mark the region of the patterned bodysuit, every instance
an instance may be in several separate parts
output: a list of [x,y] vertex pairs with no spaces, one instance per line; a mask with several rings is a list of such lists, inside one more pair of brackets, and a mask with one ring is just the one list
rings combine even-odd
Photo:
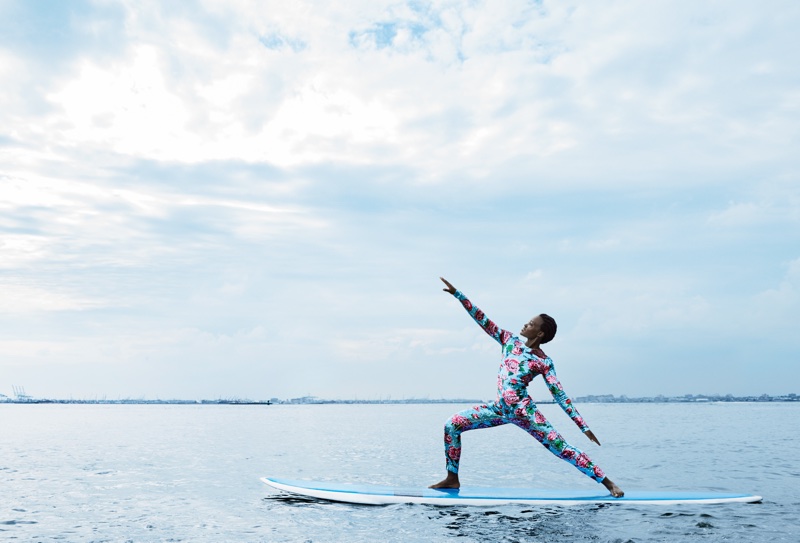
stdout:
[[497,386],[497,399],[493,403],[476,406],[453,415],[445,425],[445,441],[446,469],[457,474],[461,451],[461,434],[465,431],[512,423],[529,433],[554,454],[570,463],[586,475],[600,483],[605,477],[603,471],[583,452],[567,443],[546,419],[528,395],[527,386],[536,375],[542,375],[554,399],[583,432],[589,429],[568,396],[564,392],[555,372],[553,361],[539,349],[533,350],[527,347],[520,337],[500,328],[485,316],[483,312],[471,303],[463,293],[456,291],[454,295],[479,325],[502,346],[502,359],[498,373]]

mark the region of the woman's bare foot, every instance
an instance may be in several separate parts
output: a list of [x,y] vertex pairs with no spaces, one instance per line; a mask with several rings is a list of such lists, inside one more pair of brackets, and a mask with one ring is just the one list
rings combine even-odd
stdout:
[[460,489],[460,483],[457,473],[449,472],[448,470],[446,478],[438,483],[430,486],[429,488],[434,489]]
[[614,483],[606,476],[601,482],[609,491],[614,498],[619,498],[624,496],[624,492]]

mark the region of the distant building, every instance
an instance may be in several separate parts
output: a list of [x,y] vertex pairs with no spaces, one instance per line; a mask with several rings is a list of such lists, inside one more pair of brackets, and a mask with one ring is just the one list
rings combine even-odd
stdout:
[[290,399],[285,403],[296,404],[313,404],[322,403],[322,400],[314,396],[307,396],[303,397]]

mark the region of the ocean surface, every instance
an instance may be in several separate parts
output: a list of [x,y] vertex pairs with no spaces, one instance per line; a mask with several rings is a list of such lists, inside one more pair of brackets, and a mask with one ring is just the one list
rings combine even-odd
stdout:
[[[442,424],[450,414],[467,406],[459,404],[391,405],[25,405],[0,404],[0,541],[5,542],[339,542],[478,542],[657,542],[800,542],[800,403],[708,403],[704,404],[585,404],[578,406],[603,446],[589,442],[555,404],[540,407],[569,442],[585,450],[623,489],[744,492],[762,495],[763,503],[689,506],[445,507],[415,505],[357,506],[294,498],[275,492],[258,480],[263,476],[424,487],[443,478]],[[466,432],[461,468],[462,485],[597,488],[595,483],[552,455],[520,429],[510,426]]]

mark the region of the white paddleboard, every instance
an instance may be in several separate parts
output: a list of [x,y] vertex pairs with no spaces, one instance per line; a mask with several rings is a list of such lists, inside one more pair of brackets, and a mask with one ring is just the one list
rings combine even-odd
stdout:
[[518,488],[465,487],[458,490],[435,490],[427,488],[400,488],[374,485],[346,484],[264,477],[262,481],[275,489],[297,495],[333,501],[360,504],[380,505],[404,503],[446,505],[496,506],[511,504],[538,505],[571,505],[604,503],[625,504],[656,504],[663,505],[686,504],[716,504],[736,502],[750,503],[762,501],[761,496],[729,493],[699,492],[626,491],[623,498],[614,498],[606,490],[549,490]]

